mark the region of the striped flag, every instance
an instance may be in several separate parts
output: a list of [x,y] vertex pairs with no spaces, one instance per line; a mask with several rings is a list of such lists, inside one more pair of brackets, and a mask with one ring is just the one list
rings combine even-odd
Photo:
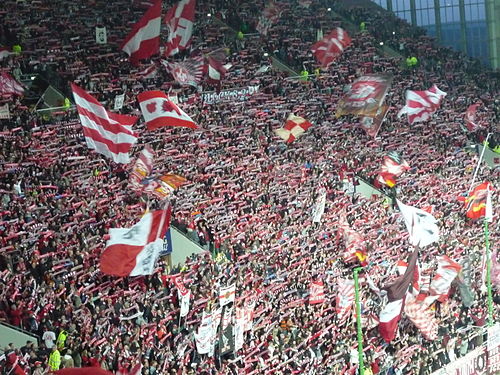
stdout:
[[161,0],[156,0],[154,4],[149,8],[141,19],[132,27],[132,31],[127,35],[120,48],[129,55],[132,64],[137,65],[140,60],[148,58],[158,53],[159,51],[161,19]]
[[226,70],[222,62],[208,55],[207,59],[207,63],[205,64],[205,68],[207,72],[207,81],[208,81],[215,84],[219,84],[225,76]]
[[436,340],[438,336],[438,331],[439,325],[437,319],[433,315],[433,314],[425,303],[419,303],[415,298],[407,296],[407,299],[405,304],[404,311],[406,315],[413,323],[419,330],[424,338],[428,340]]
[[325,37],[321,40],[314,44],[311,49],[316,58],[321,65],[321,66],[325,68],[332,64],[335,59],[342,54],[345,49],[351,44],[352,40],[345,30],[339,27],[338,27],[333,30]]
[[395,186],[397,182],[397,177],[401,176],[404,172],[410,169],[408,164],[401,156],[398,152],[391,151],[384,157],[382,166],[377,177],[376,183],[385,184],[391,188]]
[[129,152],[132,147],[137,141],[137,137],[131,129],[139,117],[117,114],[109,112],[92,96],[72,82],[71,86],[82,126],[86,142],[89,148],[112,159],[114,162],[126,164],[130,162]]
[[403,310],[405,299],[409,286],[413,279],[418,256],[418,246],[410,256],[405,273],[390,285],[384,287],[383,289],[387,290],[388,302],[380,314],[379,333],[386,342],[390,342],[395,338],[399,321]]
[[336,311],[339,323],[343,323],[349,315],[352,310],[355,296],[354,280],[339,280],[338,293],[336,299]]
[[317,281],[311,282],[309,290],[309,304],[320,304],[324,302],[325,300],[324,286],[323,281],[319,280]]
[[354,261],[357,259],[363,267],[367,265],[367,252],[366,248],[365,241],[358,231],[356,231],[351,228],[345,218],[341,218],[339,222],[339,229],[342,233],[344,238],[345,244],[345,250],[343,256],[344,261],[349,263]]
[[410,125],[417,122],[427,121],[436,110],[439,109],[441,102],[448,93],[441,91],[435,84],[429,90],[421,91],[406,90],[406,104],[400,111],[398,114],[398,118],[407,113]]
[[435,275],[432,280],[430,286],[430,291],[431,295],[435,295],[440,296],[440,299],[446,298],[448,294],[452,283],[462,269],[462,266],[458,263],[454,261],[446,255],[437,257],[438,263],[438,268]]
[[192,38],[192,34],[195,14],[196,0],[181,0],[178,4],[174,5],[167,13],[164,20],[170,33],[166,44],[165,56],[173,56],[181,50],[185,49],[190,45]]
[[111,228],[109,231],[109,239],[106,244],[106,247],[100,258],[100,269],[104,274],[121,277],[145,275],[150,275],[154,272],[156,262],[163,248],[163,239],[170,224],[171,212],[171,205],[165,210],[160,210],[148,212],[134,225],[130,228]]

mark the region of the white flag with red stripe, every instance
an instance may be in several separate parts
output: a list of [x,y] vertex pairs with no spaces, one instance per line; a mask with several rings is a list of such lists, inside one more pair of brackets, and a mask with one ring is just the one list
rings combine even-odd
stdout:
[[18,82],[9,74],[6,72],[2,72],[0,75],[0,95],[10,96],[13,95],[22,96],[24,93],[24,87]]
[[316,43],[311,47],[311,50],[320,64],[325,68],[332,64],[335,59],[342,54],[345,49],[350,45],[352,41],[350,37],[344,29],[338,27],[333,30],[325,37]]
[[295,116],[292,112],[288,117],[286,122],[283,128],[278,129],[274,130],[277,135],[288,143],[292,142],[299,137],[308,129],[313,125],[310,122],[301,117]]
[[218,60],[208,55],[207,59],[207,63],[205,67],[207,71],[207,79],[208,81],[216,84],[221,82],[220,81],[225,78],[226,69],[221,61]]
[[149,8],[141,19],[132,27],[132,31],[127,35],[120,48],[131,57],[129,58],[133,64],[137,64],[139,60],[145,59],[159,53],[161,20],[161,0],[156,0],[154,4]]
[[137,137],[131,129],[139,117],[117,114],[109,112],[92,96],[78,86],[72,83],[71,87],[83,129],[86,142],[89,148],[112,159],[114,162],[126,164],[130,162],[129,152],[132,147],[137,141]]
[[174,5],[167,13],[164,20],[170,33],[166,44],[165,56],[173,56],[181,50],[186,49],[190,44],[192,39],[192,35],[195,13],[195,8],[196,4],[195,0],[181,0],[178,4]]
[[154,64],[152,64],[144,69],[138,72],[137,71],[137,76],[141,79],[151,79],[156,77],[158,70],[157,66]]
[[319,280],[317,281],[311,282],[309,292],[309,304],[319,304],[324,302],[325,300],[324,287],[323,281]]
[[406,105],[402,108],[398,114],[398,118],[407,113],[410,125],[417,122],[427,121],[431,116],[435,112],[439,109],[441,102],[448,93],[441,91],[435,84],[429,90],[421,91],[406,90]]
[[479,126],[477,122],[476,116],[477,108],[481,105],[477,103],[469,106],[465,114],[465,121],[467,129],[472,132],[476,130]]
[[339,322],[343,323],[350,313],[353,307],[354,300],[355,296],[355,289],[353,280],[339,280],[339,286],[338,293],[336,299],[336,314],[337,312]]
[[106,274],[121,277],[129,276],[150,275],[154,272],[156,262],[163,248],[163,240],[166,232],[170,224],[171,212],[171,205],[165,210],[159,210],[146,213],[138,222],[130,228],[111,228],[109,231],[109,239],[106,244],[106,248],[102,254],[100,260],[100,271]]
[[449,290],[453,281],[461,270],[462,266],[458,263],[454,261],[446,255],[442,255],[437,258],[438,262],[438,268],[431,282],[430,287],[430,291],[431,295],[443,296],[440,298],[446,298],[449,292]]
[[138,97],[139,104],[147,126],[147,130],[153,130],[163,126],[186,127],[196,129],[197,127],[194,121],[172,101],[169,98],[166,94],[160,91],[148,91],[139,94]]
[[235,298],[236,290],[236,286],[237,285],[233,284],[227,287],[222,287],[220,288],[219,297],[219,305],[222,307],[229,303],[234,302]]
[[410,295],[407,295],[405,304],[404,311],[406,315],[413,323],[419,330],[424,338],[428,340],[436,340],[438,336],[438,331],[439,325],[437,320],[433,314],[425,303],[418,302],[415,298]]

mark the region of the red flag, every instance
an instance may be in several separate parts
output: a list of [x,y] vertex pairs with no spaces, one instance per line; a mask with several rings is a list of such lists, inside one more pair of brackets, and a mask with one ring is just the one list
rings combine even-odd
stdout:
[[21,96],[24,94],[24,87],[13,78],[12,76],[5,72],[0,73],[0,95],[10,96],[14,95]]
[[475,130],[480,126],[476,124],[476,116],[477,108],[481,105],[479,104],[473,104],[468,107],[468,108],[465,114],[465,121],[467,129],[471,132]]
[[165,210],[159,210],[147,213],[134,225],[130,228],[111,228],[109,231],[109,239],[106,244],[106,248],[102,254],[100,260],[100,271],[106,274],[120,277],[144,275],[151,275],[154,271],[156,262],[163,248],[163,239],[170,224],[171,212],[171,205]]
[[109,112],[92,96],[78,86],[72,83],[71,87],[83,129],[86,142],[89,148],[112,159],[114,162],[126,164],[130,161],[129,152],[132,147],[137,141],[137,137],[132,130],[132,126],[137,121],[138,117],[118,114]]
[[274,130],[277,135],[288,143],[293,142],[297,138],[301,136],[304,132],[312,126],[310,122],[301,117],[295,116],[292,112],[288,117],[286,122],[283,128],[278,129]]
[[442,303],[448,297],[449,289],[450,291],[451,284],[458,274],[462,269],[461,265],[445,255],[437,257],[438,263],[438,268],[431,282],[430,287],[430,294],[435,296],[439,296],[439,299]]
[[127,35],[120,48],[129,55],[132,64],[137,65],[140,60],[148,58],[158,53],[159,52],[161,17],[161,0],[156,0],[154,4],[149,8],[141,19],[132,27],[132,31]]
[[181,0],[178,4],[174,5],[167,13],[164,20],[169,32],[168,40],[166,44],[165,56],[173,56],[181,50],[186,49],[190,44],[192,39],[192,35],[195,13],[195,8],[196,4],[195,0]]
[[324,287],[323,281],[319,280],[317,281],[311,282],[309,290],[310,294],[309,295],[309,304],[319,304],[324,302],[325,300]]
[[320,63],[322,67],[327,67],[332,64],[335,59],[342,54],[345,49],[350,45],[352,41],[347,32],[339,27],[333,30],[325,37],[321,40],[314,44],[311,49],[319,63]]
[[465,200],[467,207],[467,212],[466,216],[471,219],[476,220],[485,217],[486,213],[488,193],[489,190],[492,190],[492,185],[488,182],[484,182],[476,187],[469,195],[469,197]]
[[362,236],[356,231],[352,229],[344,218],[342,218],[339,223],[339,229],[342,233],[344,237],[345,245],[345,251],[343,255],[344,262],[352,262],[356,260],[363,266],[367,266],[367,254],[365,242]]
[[160,91],[148,91],[139,94],[138,99],[142,113],[146,122],[148,130],[153,130],[163,126],[186,127],[196,129],[197,127],[193,120],[174,103],[170,100],[166,94]]
[[418,256],[418,246],[411,255],[408,261],[408,266],[404,274],[400,277],[392,284],[383,288],[387,290],[388,303],[380,313],[379,332],[383,339],[387,342],[392,341],[395,337],[402,310],[403,310],[405,297],[410,284],[413,280]]
[[360,122],[361,127],[365,130],[366,134],[374,138],[376,138],[379,131],[389,109],[389,106],[383,105],[379,109],[374,117],[361,117]]
[[400,118],[403,114],[407,114],[410,125],[416,122],[420,122],[428,120],[431,116],[440,106],[442,100],[447,94],[439,89],[435,84],[429,90],[421,91],[406,90],[406,104],[398,114]]
[[145,193],[150,193],[154,196],[161,200],[165,199],[172,194],[173,190],[174,191],[188,181],[185,178],[174,174],[168,174],[149,182],[145,189]]

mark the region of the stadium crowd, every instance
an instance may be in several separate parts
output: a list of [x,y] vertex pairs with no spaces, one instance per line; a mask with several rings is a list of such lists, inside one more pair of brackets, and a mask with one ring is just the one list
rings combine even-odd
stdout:
[[[38,347],[5,348],[1,374],[44,374],[50,368],[97,366],[123,375],[142,362],[142,374],[354,374],[358,367],[355,314],[339,318],[335,308],[339,282],[351,278],[355,262],[344,259],[345,245],[338,226],[344,216],[351,227],[365,238],[369,261],[362,274],[361,292],[365,365],[374,374],[429,374],[483,342],[483,336],[474,334],[486,323],[487,308],[482,265],[484,244],[482,223],[468,220],[459,197],[468,191],[479,156],[466,148],[490,132],[499,133],[499,77],[462,55],[436,45],[431,38],[384,11],[332,4],[342,19],[327,11],[327,1],[313,2],[307,7],[296,1],[287,3],[278,22],[265,38],[253,32],[264,2],[198,0],[193,47],[204,52],[223,47],[232,66],[222,84],[222,90],[259,85],[259,91],[245,100],[206,104],[196,89],[177,85],[162,67],[154,79],[143,79],[116,46],[144,11],[139,0],[65,2],[61,0],[3,1],[1,42],[22,45],[23,52],[0,61],[2,69],[13,74],[57,74],[67,86],[59,88],[69,96],[69,82],[74,81],[111,109],[116,95],[125,94],[123,113],[140,114],[135,96],[143,90],[158,89],[177,94],[183,110],[195,119],[200,129],[164,128],[148,133],[142,124],[137,125],[140,136],[135,153],[148,143],[156,150],[155,173],[176,172],[190,181],[172,196],[173,224],[205,249],[204,253],[188,258],[182,267],[171,269],[164,258],[159,261],[157,273],[149,277],[113,278],[99,273],[99,260],[108,228],[131,226],[147,208],[157,208],[164,203],[133,194],[127,186],[129,166],[117,165],[87,149],[75,110],[47,114],[26,106],[22,97],[3,97],[0,104],[9,103],[11,118],[0,120],[1,205],[0,216],[0,320],[40,336]],[[388,198],[366,198],[346,190],[344,176],[358,176],[373,182],[387,151],[398,151],[411,166],[394,187],[400,200],[415,207],[430,207],[440,226],[441,240],[421,250],[418,262],[429,275],[436,269],[436,256],[446,254],[464,266],[461,283],[471,290],[475,301],[465,308],[458,283],[454,283],[447,300],[434,303],[439,325],[439,340],[426,341],[409,320],[402,317],[397,338],[389,344],[382,341],[375,326],[385,299],[368,284],[368,275],[378,289],[396,278],[395,262],[408,259],[411,249],[401,215]],[[245,333],[243,348],[234,354],[198,355],[193,337],[204,312],[216,307],[220,287],[236,283],[235,311],[251,301],[255,302],[253,328]],[[336,104],[343,94],[343,87],[363,73],[391,72],[395,78],[385,101],[391,108],[376,139],[365,134],[353,116],[335,117]],[[347,21],[367,23],[366,31],[352,33],[353,43],[329,69],[320,70],[310,50],[320,28],[326,32],[336,26],[348,28]],[[448,94],[440,108],[429,121],[409,126],[405,117],[397,118],[406,89],[428,89],[433,83]],[[314,126],[289,146],[272,132],[282,126],[290,111],[311,121]],[[180,273],[191,294],[190,314],[180,319],[178,298],[172,275]],[[480,129],[471,133],[464,128],[463,116],[469,104],[481,102],[478,112]],[[307,81],[274,69],[267,52],[295,69],[310,71]],[[401,58],[381,54],[380,40],[394,47],[404,56],[418,56],[418,66],[405,68]],[[324,281],[326,302],[314,305],[307,304],[310,282],[315,280]],[[320,223],[313,223],[311,212],[323,188],[327,193],[326,208]],[[477,180],[499,182],[499,170],[482,165]],[[96,45],[94,27],[106,25],[109,44]],[[498,223],[490,224],[491,243],[499,243]],[[203,83],[203,91],[216,90]],[[244,38],[235,36],[242,29]]]

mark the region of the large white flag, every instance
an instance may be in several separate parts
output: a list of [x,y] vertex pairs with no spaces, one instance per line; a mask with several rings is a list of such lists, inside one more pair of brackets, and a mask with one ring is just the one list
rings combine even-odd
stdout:
[[398,205],[405,222],[408,231],[410,236],[410,243],[414,246],[424,247],[434,242],[439,242],[439,229],[437,225],[437,220],[429,213],[425,211],[402,203],[401,201],[397,200]]

